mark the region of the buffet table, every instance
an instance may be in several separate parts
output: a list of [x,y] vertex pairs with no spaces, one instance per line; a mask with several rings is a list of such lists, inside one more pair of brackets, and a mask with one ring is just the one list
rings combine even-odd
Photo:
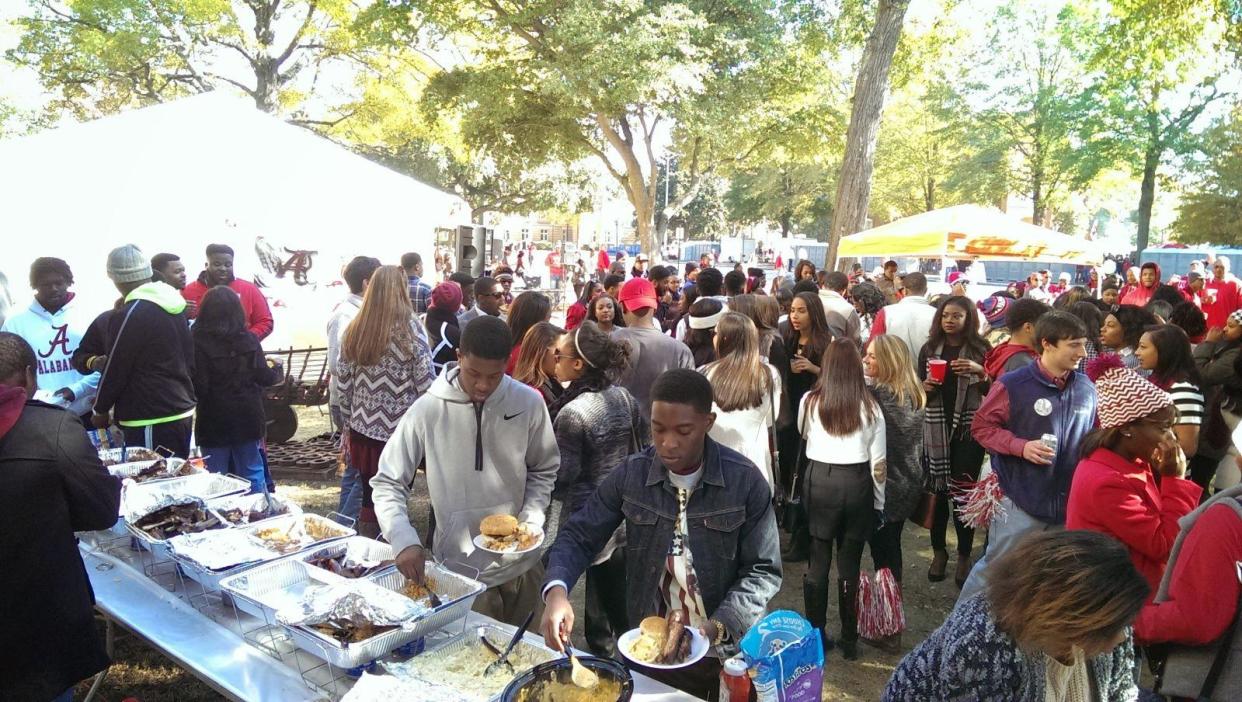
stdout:
[[[277,628],[234,607],[229,599],[182,576],[173,561],[161,561],[149,553],[134,549],[128,537],[107,531],[81,534],[80,551],[95,594],[98,609],[109,619],[160,651],[225,697],[236,700],[338,700],[351,689],[354,680],[309,654],[299,650]],[[634,692],[632,699],[641,702],[670,702],[697,699],[633,672]],[[427,648],[478,625],[488,624],[512,633],[514,628],[471,612],[462,623],[447,628],[442,639],[426,641]],[[542,643],[542,638],[529,632],[525,638],[532,643]]]

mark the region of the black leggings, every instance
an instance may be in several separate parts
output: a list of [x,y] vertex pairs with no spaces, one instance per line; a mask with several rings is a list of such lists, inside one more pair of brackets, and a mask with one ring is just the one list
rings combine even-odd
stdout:
[[[946,493],[937,494],[933,524],[931,530],[931,543],[934,550],[946,550],[947,546],[946,538],[947,526],[951,510],[958,543],[957,550],[959,556],[970,556],[973,548],[974,530],[962,523],[957,504],[951,500],[950,495]],[[979,480],[984,451],[980,445],[971,439],[954,439],[950,445],[951,481],[955,483],[969,483]]]
[[585,624],[584,631],[588,648],[594,655],[605,658],[616,658],[616,639],[628,629],[628,618],[626,604],[626,562],[624,546],[616,549],[608,560],[588,568],[586,575],[585,608]]
[[901,546],[901,536],[905,521],[886,521],[883,527],[873,533],[869,542],[872,559],[876,571],[886,567],[890,569],[899,584],[902,579],[902,570],[903,564]]

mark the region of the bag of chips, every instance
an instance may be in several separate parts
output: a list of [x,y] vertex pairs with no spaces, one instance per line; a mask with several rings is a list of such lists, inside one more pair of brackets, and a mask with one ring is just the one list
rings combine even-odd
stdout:
[[759,702],[817,702],[821,699],[824,659],[820,632],[798,613],[780,609],[767,615],[747,631],[741,642],[741,650],[750,671]]

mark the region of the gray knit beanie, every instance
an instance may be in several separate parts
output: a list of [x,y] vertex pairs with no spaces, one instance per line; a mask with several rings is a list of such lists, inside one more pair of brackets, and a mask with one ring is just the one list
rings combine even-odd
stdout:
[[149,280],[152,276],[152,270],[148,259],[138,247],[130,243],[112,250],[108,255],[107,264],[107,276],[116,283],[125,283]]

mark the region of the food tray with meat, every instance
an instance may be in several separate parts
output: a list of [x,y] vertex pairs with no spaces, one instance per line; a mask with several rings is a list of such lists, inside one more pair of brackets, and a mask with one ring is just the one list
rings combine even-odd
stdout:
[[474,627],[434,649],[403,662],[386,663],[382,666],[391,674],[401,679],[450,687],[464,698],[479,702],[498,700],[512,678],[537,665],[554,659],[559,655],[547,648],[522,639],[508,658],[513,670],[502,668],[489,675],[484,675],[485,669],[499,657],[497,651],[504,651],[513,633],[493,626]]
[[162,558],[168,555],[168,540],[182,534],[193,534],[211,530],[228,528],[228,523],[218,514],[206,507],[205,501],[192,497],[173,498],[148,512],[135,514],[133,520],[125,519],[125,527],[141,546]]
[[109,473],[124,480],[131,480],[136,483],[158,482],[208,472],[198,461],[189,461],[174,457],[172,458],[158,458],[154,460],[134,461],[119,463],[108,466]]
[[299,555],[300,560],[348,579],[377,575],[395,569],[394,558],[391,545],[362,536],[352,536]]
[[267,548],[284,555],[290,555],[327,542],[356,535],[355,530],[315,514],[304,513],[271,518],[258,523],[238,528],[260,541]]
[[108,467],[129,461],[133,462],[152,461],[163,457],[159,452],[143,447],[118,447],[116,448],[98,449],[98,454],[102,463]]
[[208,472],[199,474],[147,483],[131,484],[124,485],[121,496],[120,513],[130,522],[160,506],[184,498],[197,498],[205,501],[215,498],[244,493],[250,490],[250,481],[235,476]]
[[208,506],[216,511],[234,526],[242,526],[254,524],[285,515],[295,515],[303,513],[301,507],[289,500],[277,495],[270,495],[270,507],[267,498],[263,493],[235,495],[208,500]]
[[[237,608],[273,624],[278,623],[278,613],[292,611],[321,595],[328,589],[341,587],[374,588],[378,586],[364,579],[348,580],[294,558],[287,558],[258,566],[222,580],[221,589],[231,595]],[[300,648],[339,667],[353,668],[384,656],[393,650],[422,636],[421,629],[377,627],[378,633],[362,639],[343,642],[325,631],[319,631],[307,626],[284,624],[284,628]],[[368,632],[356,630],[350,633],[361,636]],[[412,610],[415,604],[403,599]]]

